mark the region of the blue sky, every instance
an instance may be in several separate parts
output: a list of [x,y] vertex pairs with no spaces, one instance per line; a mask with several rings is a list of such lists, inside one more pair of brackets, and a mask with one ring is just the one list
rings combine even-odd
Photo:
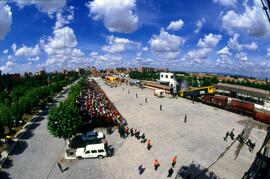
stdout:
[[73,69],[80,67],[95,66],[99,68],[114,67],[135,67],[142,66],[167,67],[172,70],[191,71],[216,72],[257,76],[264,77],[270,76],[270,25],[262,8],[260,0],[206,0],[200,1],[180,0],[90,0],[50,0],[44,1],[26,0],[0,1],[0,70],[4,73],[9,73],[30,71],[35,72],[45,67],[47,71],[61,70],[66,68]]

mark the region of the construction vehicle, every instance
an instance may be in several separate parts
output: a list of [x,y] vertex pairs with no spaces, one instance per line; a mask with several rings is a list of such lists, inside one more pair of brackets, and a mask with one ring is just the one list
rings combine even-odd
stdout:
[[191,88],[193,89],[186,90],[182,90],[180,91],[179,96],[184,97],[189,97],[193,98],[195,97],[199,97],[203,95],[210,94],[214,94],[216,92],[216,88],[213,86],[207,86],[207,87]]

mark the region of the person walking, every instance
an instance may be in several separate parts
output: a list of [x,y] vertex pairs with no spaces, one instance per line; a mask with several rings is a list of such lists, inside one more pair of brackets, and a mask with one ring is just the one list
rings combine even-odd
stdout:
[[157,171],[157,170],[160,165],[159,161],[156,159],[153,161],[155,171]]
[[184,122],[185,124],[187,121],[187,115],[185,113]]
[[139,165],[138,169],[139,173],[140,176],[144,171],[145,167],[144,169],[142,165]]
[[138,98],[137,92],[136,94],[136,98]]
[[128,94],[130,94],[130,91],[128,89]]
[[147,150],[150,150],[152,146],[151,140],[149,139],[148,138],[147,145]]
[[160,111],[162,111],[162,105],[160,103]]
[[176,163],[177,159],[177,156],[174,156],[172,159],[172,167],[174,167]]
[[128,137],[129,133],[129,129],[130,128],[126,127],[124,128],[126,137]]
[[124,92],[124,87],[122,89]]
[[147,103],[147,98],[145,98],[145,103]]
[[174,171],[173,168],[170,168],[168,171],[168,176],[166,177],[171,177]]

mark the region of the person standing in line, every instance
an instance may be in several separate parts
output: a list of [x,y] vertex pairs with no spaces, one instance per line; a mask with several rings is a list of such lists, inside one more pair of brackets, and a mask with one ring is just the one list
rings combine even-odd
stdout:
[[160,111],[162,111],[162,105],[160,103]]
[[149,139],[148,138],[147,145],[147,149],[150,150],[152,146],[151,140]]
[[130,131],[131,136],[133,136],[134,135],[133,130],[133,128],[131,128]]
[[144,132],[141,136],[141,140],[142,138],[141,143],[145,143],[145,136]]
[[108,142],[105,138],[104,144],[106,152],[108,149]]
[[153,161],[155,171],[157,171],[157,170],[160,165],[159,161],[156,159]]
[[172,159],[172,167],[174,167],[176,163],[177,159],[177,156],[174,156]]
[[187,115],[185,113],[184,122],[185,124],[187,121]]
[[145,98],[145,103],[147,103],[147,98]]

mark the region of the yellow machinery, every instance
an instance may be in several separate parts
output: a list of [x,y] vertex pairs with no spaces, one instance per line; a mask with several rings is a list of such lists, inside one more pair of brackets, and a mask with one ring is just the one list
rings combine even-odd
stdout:
[[111,82],[114,82],[118,79],[115,77],[111,76],[107,76],[106,79]]
[[193,89],[185,90],[181,90],[179,94],[182,97],[197,97],[208,94],[214,94],[216,92],[216,88],[213,86],[207,86],[208,87],[191,88]]

